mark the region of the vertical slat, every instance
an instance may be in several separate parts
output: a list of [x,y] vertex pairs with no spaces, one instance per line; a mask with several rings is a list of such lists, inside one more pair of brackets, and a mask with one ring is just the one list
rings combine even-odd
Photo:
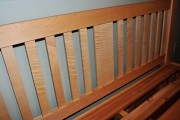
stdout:
[[10,120],[11,118],[10,117],[7,109],[3,98],[1,92],[0,93],[0,120]]
[[148,38],[148,23],[149,15],[144,15],[144,29],[143,42],[143,46],[142,59],[142,63],[143,65],[146,64],[147,48]]
[[123,20],[121,20],[117,22],[118,24],[118,77],[122,77],[123,75],[123,42],[124,36],[123,38],[124,34],[124,29]]
[[129,18],[128,20],[127,18],[127,71],[125,72],[129,73],[132,69],[132,38],[133,34],[132,36],[133,24],[133,18]]
[[156,59],[159,55],[160,45],[161,39],[160,41],[161,37],[161,33],[162,21],[162,12],[158,12],[158,15],[157,22],[158,20],[157,25],[156,39],[155,53],[155,57]]
[[56,45],[55,41],[54,36],[49,36],[51,37],[46,37],[46,42],[48,54],[50,65],[52,76],[55,90],[57,102],[58,103],[58,107],[62,107],[65,103],[65,99],[63,89],[61,77],[59,65],[57,53],[56,49]]
[[64,33],[65,48],[66,52],[67,61],[68,67],[69,77],[70,83],[72,94],[73,100],[78,99],[79,97],[78,82],[76,68],[75,57],[74,52],[74,48],[73,44],[72,33],[70,32],[66,32],[68,33]]
[[43,78],[42,75],[40,64],[38,57],[37,49],[36,46],[35,41],[28,41],[30,42],[26,42],[25,44],[27,52],[29,62],[33,78],[37,94],[40,106],[42,113],[43,116],[47,115],[48,113],[49,115],[50,110],[47,97],[46,91]]
[[141,32],[141,16],[137,16],[136,19],[136,41],[135,54],[135,68],[138,68],[140,65],[140,46]]
[[114,80],[114,70],[113,65],[114,67],[113,52],[113,23],[107,23],[105,24],[99,25],[94,27],[94,33],[95,47],[96,63],[97,75],[97,79],[98,87],[101,87],[106,84]]
[[28,101],[25,91],[22,80],[20,74],[16,60],[15,55],[13,49],[13,47],[11,46],[8,47],[0,49],[2,50],[2,51],[3,56],[6,66],[11,82],[16,98],[22,115],[23,119],[28,120],[29,120],[33,119],[32,115]]
[[82,60],[83,70],[85,85],[86,94],[90,93],[91,91],[92,93],[92,85],[91,80],[90,65],[89,52],[88,41],[87,30],[85,27],[84,29],[80,29],[80,41],[82,56]]
[[168,15],[168,11],[164,11],[163,23],[162,36],[161,48],[160,55],[163,55],[164,54],[166,50],[165,51],[166,47],[167,44],[166,44],[168,40],[167,35],[167,26],[168,22],[167,24]]
[[155,27],[156,23],[155,25],[156,21],[156,13],[152,13],[151,16],[151,22],[150,35],[150,41],[149,54],[149,60],[147,61],[152,61],[153,60],[154,46],[155,30]]

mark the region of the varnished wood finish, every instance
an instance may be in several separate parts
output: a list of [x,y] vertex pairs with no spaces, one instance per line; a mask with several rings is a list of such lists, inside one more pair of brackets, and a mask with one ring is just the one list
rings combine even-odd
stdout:
[[89,52],[88,41],[87,30],[85,27],[84,29],[80,29],[79,34],[80,32],[80,43],[81,47],[82,59],[83,70],[84,78],[85,86],[86,94],[91,93],[92,91],[91,75],[90,70],[90,65]]
[[118,113],[120,114],[124,117],[129,114],[128,113],[126,111],[122,110]]
[[75,58],[74,49],[73,42],[72,33],[70,32],[66,32],[68,33],[64,33],[64,37],[65,47],[67,60],[68,68],[69,77],[71,89],[73,101],[74,100],[79,98],[78,81],[76,67]]
[[142,57],[142,63],[143,65],[146,64],[147,48],[148,44],[148,25],[149,15],[144,15],[144,27],[143,31],[144,29],[143,36],[143,44]]
[[10,117],[7,109],[2,95],[0,91],[0,120],[11,120],[11,118]]
[[123,20],[121,20],[117,22],[118,28],[118,77],[122,77],[123,75],[123,54],[124,42],[123,44],[124,36],[124,26],[123,22],[124,24]]
[[61,77],[59,65],[57,53],[55,40],[54,37],[55,36],[49,36],[51,37],[46,37],[46,42],[48,55],[50,64],[51,71],[54,85],[56,97],[58,105],[58,107],[62,107],[65,103],[65,99],[63,89]]
[[29,41],[31,42],[26,42],[25,45],[27,52],[27,54],[31,70],[35,86],[37,94],[38,99],[40,106],[43,117],[44,116],[50,113],[50,110],[47,97],[46,90],[44,83],[43,76],[42,78],[42,73],[39,60],[38,57],[37,48],[36,50],[36,45],[35,41]]
[[151,16],[151,22],[150,35],[150,44],[149,55],[149,59],[147,60],[152,61],[154,57],[153,58],[154,49],[154,45],[155,33],[155,29],[156,25],[155,27],[156,23],[156,13],[152,13]]
[[29,120],[33,119],[32,115],[28,101],[25,91],[21,77],[18,67],[15,56],[13,49],[13,47],[11,46],[4,48],[1,49],[8,73],[11,81],[12,87],[14,91],[19,107],[22,114],[23,119],[27,120],[31,119]]
[[132,68],[132,45],[133,39],[132,41],[133,37],[132,39],[133,35],[132,31],[133,29],[133,18],[129,18],[128,20],[127,18],[127,68],[126,72],[128,73],[131,72]]
[[157,25],[156,39],[155,53],[155,58],[157,58],[159,56],[160,50],[161,34],[162,22],[162,12],[158,12]]
[[97,77],[97,81],[98,87],[102,87],[102,86],[107,84],[113,81],[114,79],[114,62],[113,57],[114,59],[113,52],[113,23],[105,23],[107,24],[97,25],[99,26],[94,26],[94,35],[95,51],[96,65]]
[[102,9],[88,11],[70,14],[63,15],[52,17],[40,19],[24,22],[17,23],[1,26],[0,27],[0,48],[16,44],[21,43],[28,41],[53,35],[66,32],[73,30],[77,30],[78,29],[105,23],[112,22],[114,21],[132,17],[150,13],[159,11],[164,10],[168,10],[170,7],[170,1],[168,0],[157,0],[157,1],[134,4],[121,6],[113,7]]
[[70,103],[64,107],[59,109],[48,115],[43,117],[42,120],[47,120],[51,119],[56,120],[63,119],[75,112],[80,110],[86,106],[93,103],[95,101],[96,101],[101,98],[105,96],[113,91],[114,91],[120,87],[126,84],[136,78],[142,74],[143,74],[150,70],[161,63],[165,61],[164,60],[165,55],[162,56],[154,60],[153,61],[146,64],[135,70],[130,73],[125,74],[123,77],[117,78],[112,82],[105,86],[93,91],[92,94],[87,94],[89,95],[84,96],[79,99],[75,101]]
[[136,40],[135,53],[135,68],[138,68],[140,65],[140,47],[141,33],[141,16],[137,16],[136,19]]

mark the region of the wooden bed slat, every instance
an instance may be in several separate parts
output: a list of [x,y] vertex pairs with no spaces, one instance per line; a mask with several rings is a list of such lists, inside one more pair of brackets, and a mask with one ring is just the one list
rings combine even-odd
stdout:
[[124,22],[125,21],[121,20],[117,22],[118,26],[118,77],[122,77],[123,75],[123,52],[124,46],[123,48],[124,44],[123,42],[124,38]]
[[126,70],[127,73],[131,72],[132,68],[132,41],[133,37],[132,39],[133,35],[132,31],[133,29],[133,18],[129,18],[128,20],[127,18],[127,72]]
[[10,117],[7,109],[2,95],[0,91],[0,120],[11,120],[11,118]]
[[135,68],[138,68],[140,65],[140,47],[141,33],[141,16],[137,16],[136,19],[136,40],[135,53]]
[[158,12],[157,25],[156,39],[155,53],[155,57],[156,59],[159,55],[160,47],[161,38],[161,34],[162,20],[162,12]]
[[14,55],[13,47],[11,46],[8,47],[0,49],[2,50],[2,51],[3,56],[6,66],[10,79],[12,86],[13,89],[17,100],[18,106],[19,104],[20,111],[22,115],[23,119],[28,120],[29,120],[33,119],[30,107],[28,101],[25,90],[23,84],[20,73],[18,67],[16,60],[15,53]]
[[146,64],[147,48],[148,44],[148,25],[149,15],[144,15],[144,30],[143,35],[144,33],[143,38],[143,45],[142,58],[142,63],[143,65]]
[[151,2],[147,2],[135,4],[113,7],[102,9],[88,11],[70,14],[52,17],[35,20],[7,25],[1,26],[0,27],[0,48],[16,44],[21,43],[32,40],[49,36],[74,30],[87,27],[110,22],[123,19],[150,13],[159,11],[164,10],[168,10],[170,7],[170,1],[168,0],[158,0]]
[[48,54],[50,63],[51,71],[54,85],[56,96],[57,101],[58,105],[58,107],[62,107],[65,103],[65,99],[63,89],[61,77],[59,65],[60,63],[58,62],[58,58],[57,54],[56,45],[55,41],[54,36],[49,36],[51,37],[46,37],[46,42]]
[[95,50],[96,62],[97,80],[98,87],[101,87],[106,84],[113,81],[114,79],[114,62],[113,57],[114,59],[113,52],[113,23],[105,23],[107,24],[97,25],[99,26],[94,26],[94,36]]
[[50,113],[50,110],[47,97],[46,90],[44,83],[43,76],[42,78],[42,73],[39,60],[38,57],[38,55],[36,47],[35,41],[28,41],[30,42],[26,42],[25,45],[26,49],[29,62],[33,78],[37,94],[38,99],[40,106],[43,117],[44,116]]
[[92,91],[91,75],[90,68],[90,63],[89,52],[88,41],[87,30],[85,27],[84,29],[80,29],[79,34],[80,32],[80,42],[81,48],[82,60],[83,70],[85,85],[86,94],[91,93]]
[[78,81],[76,69],[76,65],[75,60],[74,49],[73,42],[72,33],[70,32],[66,32],[68,33],[64,33],[65,48],[66,52],[67,61],[68,67],[69,77],[71,89],[73,101],[74,100],[79,98],[79,96]]
[[156,13],[152,13],[151,16],[151,22],[150,35],[150,42],[149,55],[149,61],[152,61],[153,60],[154,46],[155,32],[155,27],[156,23],[155,25],[156,21]]

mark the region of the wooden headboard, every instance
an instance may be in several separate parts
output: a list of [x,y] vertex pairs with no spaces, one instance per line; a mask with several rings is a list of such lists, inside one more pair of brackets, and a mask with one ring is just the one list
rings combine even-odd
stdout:
[[[175,0],[157,0],[155,1],[107,8],[62,15],[34,20],[4,25],[0,26],[0,50],[2,53],[3,58],[18,105],[23,119],[28,120],[34,119],[30,108],[16,59],[14,52],[14,46],[22,43],[25,47],[31,71],[36,92],[42,115],[42,116],[35,119],[50,120],[48,119],[57,120],[63,119],[71,115],[96,101],[121,87],[150,70],[160,64],[169,62],[170,58],[172,36],[174,23]],[[50,110],[40,64],[38,56],[37,49],[35,42],[40,38],[45,39],[54,88],[58,108],[52,111]],[[67,65],[72,97],[70,102],[65,102],[62,80],[60,71],[64,71],[59,66],[57,51],[55,39],[56,35],[62,35],[63,37],[66,54]],[[80,47],[82,63],[82,68],[84,80],[85,92],[82,96],[79,91],[75,56],[73,42],[72,31],[78,31],[79,35]],[[95,54],[94,58],[96,63],[96,68],[97,88],[93,89],[91,77],[87,30],[90,26],[93,29]],[[118,77],[114,79],[114,64],[113,23],[117,23],[118,43],[118,60]],[[6,120],[10,119],[6,106],[3,100],[3,96],[0,93],[0,108],[4,112],[0,112],[0,116],[3,116]],[[135,33],[135,44],[133,44],[133,36]],[[127,60],[127,65],[124,65],[124,60]],[[134,52],[135,56],[133,60],[132,56]],[[133,32],[133,27],[135,26],[135,32]],[[128,39],[124,40],[126,34]],[[125,53],[127,58],[123,58]],[[126,71],[122,70],[126,66]],[[128,29],[125,32],[125,26]],[[139,48],[142,44],[142,50]],[[124,25],[127,21],[127,26]],[[134,62],[134,67],[131,66]],[[135,24],[133,22],[135,19]]]

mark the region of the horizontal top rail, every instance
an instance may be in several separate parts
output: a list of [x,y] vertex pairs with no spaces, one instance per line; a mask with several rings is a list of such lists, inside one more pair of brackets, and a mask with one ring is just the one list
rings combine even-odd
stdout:
[[17,23],[0,26],[0,48],[1,48],[21,43],[36,39],[43,38],[49,36],[58,34],[87,27],[101,24],[119,20],[133,17],[137,16],[156,12],[164,10],[169,10],[170,8],[170,0],[156,0],[156,1],[133,4],[120,6],[101,9],[87,11],[70,14],[68,14],[57,16],[45,18],[34,20]]

